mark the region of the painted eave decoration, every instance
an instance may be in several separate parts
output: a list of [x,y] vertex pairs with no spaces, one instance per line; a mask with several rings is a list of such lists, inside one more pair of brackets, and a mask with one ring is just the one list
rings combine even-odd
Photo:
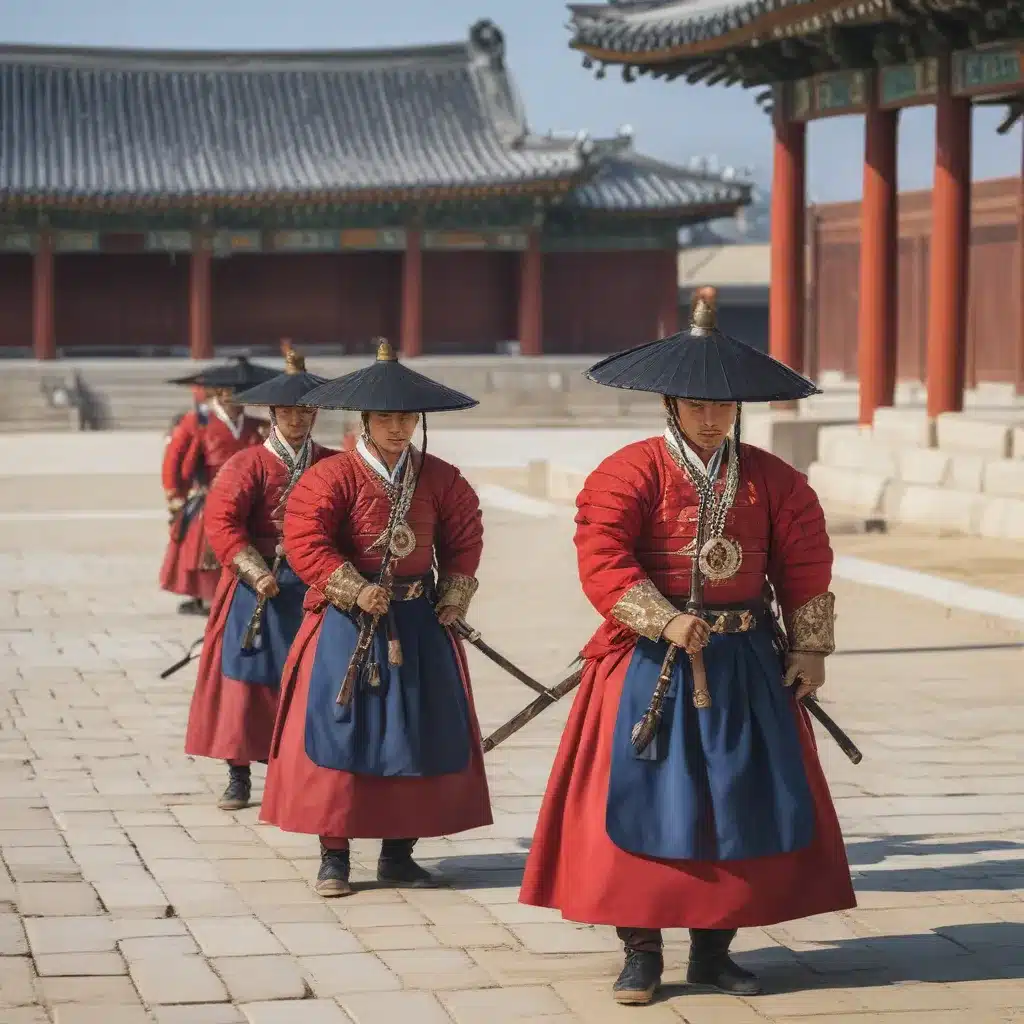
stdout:
[[[682,75],[688,83],[739,85],[747,88],[809,79],[836,71],[860,71],[915,65],[947,53],[983,50],[1002,44],[1019,45],[1024,38],[1024,0],[988,3],[983,0],[743,0],[610,0],[601,4],[570,5],[573,36],[570,45],[584,53],[584,65],[603,78],[607,66],[619,65],[627,82],[642,74],[673,79]],[[1009,100],[1010,115],[999,131],[1005,131],[1024,107],[1024,95]],[[772,88],[757,94],[758,103],[770,110],[776,101]]]
[[344,210],[512,200],[610,214],[645,213],[664,217],[730,214],[749,201],[749,185],[719,175],[696,176],[679,167],[646,159],[633,152],[631,138],[593,140],[583,132],[570,136],[539,135],[530,131],[514,80],[506,67],[504,36],[492,22],[479,21],[464,42],[398,49],[309,52],[150,51],[16,46],[0,47],[0,209],[114,213],[191,211],[200,224],[219,210]]
[[[881,20],[894,4],[889,0],[750,0],[729,3],[722,0],[610,0],[605,4],[570,5],[574,35],[572,46],[610,63],[623,63],[634,57],[636,63],[659,63],[739,45],[756,46],[767,41],[823,31],[830,26]],[[936,0],[935,6],[955,6]]]
[[720,0],[613,0],[600,4],[570,5],[573,47],[583,52],[589,65],[621,65],[627,79],[636,72],[669,75],[686,74],[689,81],[758,83],[793,79],[820,72],[848,68],[866,68],[909,62],[946,52],[1024,37],[1024,4],[1019,0],[991,3],[980,0]]

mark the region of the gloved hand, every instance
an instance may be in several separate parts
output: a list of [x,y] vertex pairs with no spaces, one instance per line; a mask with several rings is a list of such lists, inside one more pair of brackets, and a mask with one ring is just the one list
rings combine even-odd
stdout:
[[797,684],[796,695],[797,702],[806,696],[813,696],[825,682],[825,656],[821,654],[795,651],[787,653],[784,681],[786,688]]

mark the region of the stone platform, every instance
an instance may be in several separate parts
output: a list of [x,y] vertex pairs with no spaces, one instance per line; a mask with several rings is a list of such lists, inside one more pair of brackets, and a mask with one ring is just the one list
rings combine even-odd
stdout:
[[921,410],[879,409],[869,430],[855,425],[833,425],[818,431],[818,455],[807,471],[812,484],[827,505],[859,514],[862,518],[949,531],[998,540],[1024,541],[1024,405],[1005,409],[1000,417],[991,409],[982,418],[966,413],[948,413],[930,421]]
[[[0,483],[0,1017],[3,1024],[468,1024],[640,1021],[656,1024],[876,1024],[987,1024],[1024,1020],[1024,769],[1020,755],[1024,629],[1018,624],[859,584],[838,581],[838,652],[824,694],[829,710],[863,748],[865,761],[853,768],[825,735],[818,742],[846,832],[860,905],[855,911],[740,933],[739,959],[762,974],[768,994],[749,1001],[688,991],[682,984],[686,934],[669,932],[667,987],[660,1002],[642,1011],[616,1008],[608,991],[620,961],[612,931],[562,922],[557,914],[517,904],[517,883],[568,702],[547,712],[487,758],[497,823],[488,829],[421,844],[422,858],[454,880],[452,890],[400,893],[371,888],[375,843],[355,844],[357,894],[343,901],[323,902],[310,888],[317,861],[316,841],[257,824],[258,808],[227,814],[213,805],[225,779],[221,764],[188,759],[180,752],[193,676],[189,669],[163,682],[157,674],[201,632],[201,623],[174,615],[175,600],[155,590],[165,528],[153,482],[127,473],[104,481],[65,473]],[[487,546],[473,622],[495,646],[546,682],[556,680],[597,622],[576,581],[570,510],[506,491],[480,469],[469,469],[485,497]],[[532,699],[527,690],[471,652],[478,706],[486,733]],[[859,558],[892,558],[897,538],[857,537]],[[970,551],[957,561],[964,578],[972,579]]]

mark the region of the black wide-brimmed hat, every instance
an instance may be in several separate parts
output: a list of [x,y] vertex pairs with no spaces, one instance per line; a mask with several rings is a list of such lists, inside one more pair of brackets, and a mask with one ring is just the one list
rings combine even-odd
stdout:
[[761,402],[797,400],[821,393],[814,383],[777,360],[747,344],[722,333],[717,326],[714,288],[703,288],[694,293],[691,309],[691,322],[688,330],[610,356],[593,365],[585,374],[590,380],[606,386],[699,401],[732,402]]
[[228,363],[210,367],[193,375],[189,383],[211,389],[230,389],[236,391],[244,391],[279,376],[280,371],[262,364],[252,363],[244,356],[238,356]]
[[201,371],[180,377],[167,380],[166,384],[186,386],[198,386],[198,378],[203,371]]
[[288,344],[282,347],[285,359],[285,371],[235,396],[235,400],[239,405],[275,407],[298,406],[302,398],[311,391],[327,382],[327,378],[307,372],[304,357]]
[[479,404],[475,399],[432,380],[399,362],[390,344],[384,339],[376,339],[378,347],[376,361],[370,366],[329,381],[305,396],[299,404],[326,409],[366,412],[414,412],[419,413],[452,411],[471,408]]

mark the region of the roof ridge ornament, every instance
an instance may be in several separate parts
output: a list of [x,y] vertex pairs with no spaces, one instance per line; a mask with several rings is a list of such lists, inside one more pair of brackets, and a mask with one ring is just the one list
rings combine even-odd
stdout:
[[469,29],[469,42],[470,48],[487,58],[492,68],[496,70],[503,70],[506,48],[504,35],[500,28],[490,19],[484,18],[475,22]]

